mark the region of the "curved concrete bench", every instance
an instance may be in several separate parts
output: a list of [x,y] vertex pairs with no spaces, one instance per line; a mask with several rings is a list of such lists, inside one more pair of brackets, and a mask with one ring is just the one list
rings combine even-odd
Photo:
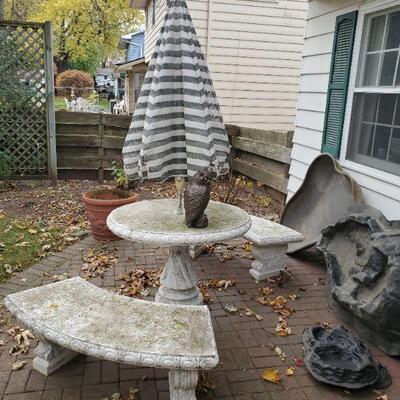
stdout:
[[304,240],[302,234],[287,227],[260,217],[251,216],[252,226],[244,236],[248,240],[253,241],[253,254],[255,259],[250,270],[250,274],[257,282],[278,275],[285,268],[284,258],[288,248],[288,244]]
[[34,331],[40,342],[35,351],[36,355],[32,366],[43,374],[48,375],[70,360],[79,353],[117,362],[134,365],[169,369],[170,395],[171,400],[194,400],[199,369],[211,369],[216,367],[219,362],[209,309],[205,306],[180,306],[154,303],[125,297],[97,287],[78,277],[48,285],[9,295],[5,299],[4,304],[17,318]]

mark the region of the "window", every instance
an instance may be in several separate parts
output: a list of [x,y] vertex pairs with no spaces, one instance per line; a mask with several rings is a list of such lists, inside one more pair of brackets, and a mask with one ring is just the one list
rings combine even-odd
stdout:
[[361,47],[360,60],[354,91],[353,104],[350,126],[347,153],[348,160],[400,176],[400,38],[400,9],[392,9],[366,16],[364,23],[364,29]]
[[153,27],[155,25],[156,17],[156,0],[153,0],[152,5],[152,23]]
[[147,30],[148,26],[149,18],[148,12],[149,14],[149,8],[148,3],[145,8],[145,26]]

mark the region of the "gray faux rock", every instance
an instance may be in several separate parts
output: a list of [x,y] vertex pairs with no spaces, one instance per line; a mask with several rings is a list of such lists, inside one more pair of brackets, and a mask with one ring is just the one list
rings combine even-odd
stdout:
[[332,308],[338,313],[342,320],[352,325],[362,337],[370,341],[389,355],[400,355],[400,222],[387,220],[380,211],[368,206],[354,206],[349,211],[347,215],[339,219],[336,224],[329,226],[322,231],[322,237],[318,247],[324,254],[327,265],[329,287],[331,295],[329,301]]
[[307,368],[314,378],[321,382],[350,389],[359,389],[372,386],[381,389],[388,387],[392,381],[387,371],[384,367],[374,360],[371,354],[363,342],[350,333],[344,327],[339,326],[332,329],[326,329],[321,327],[305,328],[303,335],[304,354],[305,353],[304,361]]

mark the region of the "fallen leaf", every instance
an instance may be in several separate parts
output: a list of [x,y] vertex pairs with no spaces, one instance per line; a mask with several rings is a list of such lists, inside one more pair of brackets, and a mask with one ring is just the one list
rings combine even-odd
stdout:
[[301,359],[294,358],[294,360],[296,367],[304,367],[304,361],[305,360]]
[[224,305],[223,308],[230,313],[234,313],[238,311],[238,308],[230,305]]
[[17,243],[16,242],[15,247],[26,247],[30,245],[30,242],[26,241],[22,241],[24,242]]
[[386,394],[382,394],[382,392],[378,391],[374,391],[376,395],[376,400],[389,400],[389,396]]
[[137,396],[136,395],[141,391],[137,388],[130,388],[128,395],[128,396],[127,400],[137,400]]
[[278,346],[274,348],[274,350],[281,359],[283,361],[287,360],[286,359],[286,356],[284,352],[282,351],[280,347],[279,348]]
[[263,371],[263,379],[270,382],[275,383],[279,383],[281,379],[279,371],[277,369],[269,368],[268,368]]
[[14,371],[19,370],[23,368],[27,363],[27,361],[18,361],[14,363],[13,362],[12,369]]
[[292,334],[292,332],[291,328],[287,325],[287,321],[282,317],[279,317],[279,321],[277,327],[276,326],[276,331],[279,336],[284,337]]
[[242,249],[248,252],[252,251],[252,246],[253,248],[252,242],[248,241],[247,241],[243,244],[242,248],[244,248]]
[[289,376],[293,376],[295,372],[296,371],[292,368],[290,367],[286,369],[286,375]]
[[264,318],[260,315],[256,313],[248,307],[244,306],[243,306],[239,308],[244,311],[244,315],[250,317],[254,316],[258,321],[264,320],[262,319]]

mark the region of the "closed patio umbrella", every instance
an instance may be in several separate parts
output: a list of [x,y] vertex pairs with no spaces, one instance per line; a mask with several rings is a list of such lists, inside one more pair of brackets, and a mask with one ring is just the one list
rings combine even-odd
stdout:
[[164,180],[174,176],[192,176],[199,170],[209,167],[218,175],[228,172],[229,143],[218,102],[205,58],[203,54],[185,0],[168,0],[167,5],[168,9],[164,21],[136,106],[131,125],[124,144],[123,155],[125,170],[128,179],[145,179]]

